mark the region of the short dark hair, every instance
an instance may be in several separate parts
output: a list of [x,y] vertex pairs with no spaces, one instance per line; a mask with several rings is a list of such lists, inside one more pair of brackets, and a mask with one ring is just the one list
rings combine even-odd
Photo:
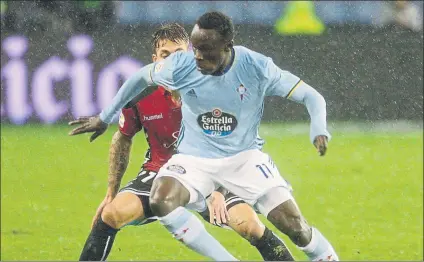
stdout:
[[197,19],[196,24],[202,29],[213,29],[217,31],[224,39],[229,41],[233,40],[234,34],[234,27],[231,18],[226,15],[222,13],[217,11],[212,11],[214,12],[208,12],[204,14]]
[[180,25],[177,23],[169,23],[161,25],[153,34],[152,37],[152,43],[151,41],[153,53],[156,53],[157,48],[159,48],[159,45],[160,41],[165,40],[169,40],[176,43],[183,42],[189,42],[189,36],[185,29]]

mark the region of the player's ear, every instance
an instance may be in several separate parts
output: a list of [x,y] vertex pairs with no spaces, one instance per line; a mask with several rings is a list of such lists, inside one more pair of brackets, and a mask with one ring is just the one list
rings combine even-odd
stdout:
[[155,62],[156,62],[157,58],[157,55],[156,54],[152,54],[152,61]]

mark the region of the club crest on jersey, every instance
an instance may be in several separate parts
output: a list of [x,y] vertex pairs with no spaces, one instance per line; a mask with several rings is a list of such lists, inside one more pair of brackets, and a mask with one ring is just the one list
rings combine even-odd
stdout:
[[243,84],[241,84],[237,89],[238,94],[239,92],[240,98],[243,102],[243,99],[247,91],[246,86],[245,88]]
[[236,128],[238,123],[236,117],[228,113],[223,112],[217,108],[209,112],[205,113],[198,116],[197,121],[199,125],[202,129],[204,133],[210,136],[217,137],[224,137],[230,135]]
[[186,171],[182,166],[178,165],[170,165],[166,168],[170,171],[175,172],[181,174],[185,174],[186,172]]
[[124,127],[125,119],[124,114],[121,112],[119,119],[119,125],[122,129]]

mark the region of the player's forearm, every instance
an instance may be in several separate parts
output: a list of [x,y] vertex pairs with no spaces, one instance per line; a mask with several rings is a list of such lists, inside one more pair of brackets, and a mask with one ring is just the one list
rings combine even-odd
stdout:
[[330,140],[331,136],[327,130],[327,126],[326,115],[327,117],[326,108],[326,104],[325,100],[321,94],[313,88],[306,83],[302,82],[289,99],[303,103],[306,107],[310,116],[311,120],[310,133],[310,139],[312,143],[317,135],[325,135]]
[[117,93],[113,99],[111,104],[100,113],[100,119],[104,122],[108,124],[112,122],[113,117],[123,108],[134,98],[144,91],[148,86],[152,86],[150,75],[150,69],[153,64],[148,64],[150,65],[145,66],[127,80],[122,86]]
[[325,135],[329,139],[331,138],[329,132],[327,131],[326,110],[326,104],[325,100],[322,95],[321,96],[316,90],[315,93],[308,94],[305,98],[305,104],[308,110],[309,114],[311,118],[310,133],[310,137],[312,143],[318,135]]
[[125,136],[118,131],[113,135],[112,141],[109,152],[109,164],[108,187],[108,195],[115,196],[119,189],[122,178],[125,172],[129,162],[129,158],[131,149],[132,141],[131,139]]

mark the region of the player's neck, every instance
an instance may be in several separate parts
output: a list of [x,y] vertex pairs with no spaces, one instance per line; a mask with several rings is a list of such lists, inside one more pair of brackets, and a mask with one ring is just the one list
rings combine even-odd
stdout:
[[223,64],[214,74],[211,75],[215,76],[220,76],[228,72],[232,65],[234,61],[235,53],[235,52],[234,48],[231,48],[230,52],[227,56],[224,63]]

